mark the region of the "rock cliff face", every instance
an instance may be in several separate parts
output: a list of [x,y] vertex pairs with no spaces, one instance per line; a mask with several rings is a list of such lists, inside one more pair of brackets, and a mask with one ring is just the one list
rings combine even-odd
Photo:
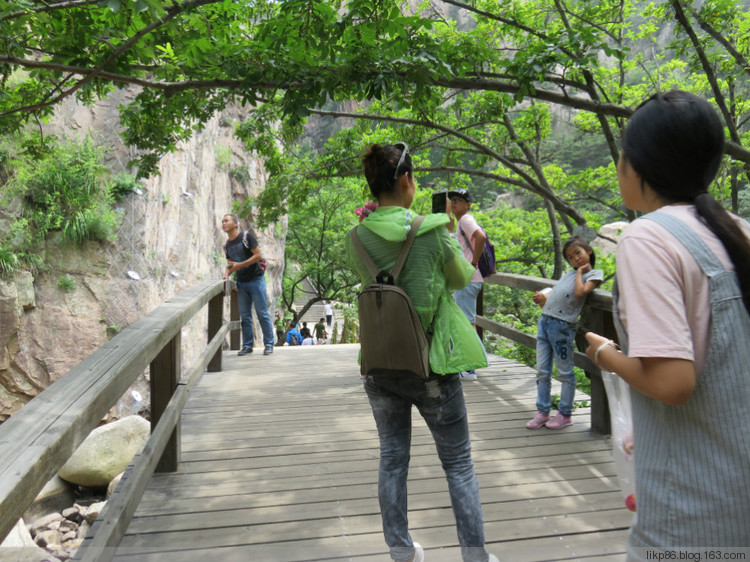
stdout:
[[[123,328],[184,289],[203,280],[221,278],[224,265],[222,246],[226,238],[219,225],[223,214],[230,211],[233,201],[255,195],[264,188],[266,179],[263,162],[248,154],[233,136],[234,123],[241,118],[242,108],[236,107],[217,115],[205,128],[160,162],[160,175],[143,182],[140,189],[117,204],[124,216],[117,240],[113,244],[90,243],[81,250],[62,247],[53,238],[40,251],[50,268],[35,277],[25,272],[13,279],[0,280],[0,418],[1,422]],[[71,102],[61,107],[54,121],[46,126],[46,133],[64,137],[91,135],[96,143],[109,147],[108,163],[114,171],[121,171],[135,154],[119,140],[117,106],[136,92],[127,88],[90,108]],[[266,278],[271,305],[281,291],[286,223],[256,233],[269,265]],[[205,341],[205,314],[199,314],[183,331],[183,365],[188,367]],[[112,418],[136,412],[148,406],[148,384],[144,376],[109,413]],[[74,282],[67,292],[58,286],[62,275]]]

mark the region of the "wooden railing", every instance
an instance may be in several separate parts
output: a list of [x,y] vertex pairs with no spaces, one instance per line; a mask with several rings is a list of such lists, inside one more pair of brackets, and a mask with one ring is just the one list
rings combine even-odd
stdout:
[[[75,559],[96,562],[111,560],[153,472],[174,472],[180,463],[180,416],[191,390],[204,371],[220,371],[222,366],[221,348],[228,333],[239,329],[239,321],[223,322],[224,300],[229,284],[223,281],[208,281],[195,286],[172,298],[110,340],[23,407],[0,426],[0,542],[7,535],[42,488],[59,470],[110,409],[146,369],[150,369],[151,399],[151,435],[129,466],[121,483],[94,524]],[[206,304],[208,309],[208,342],[198,359],[181,375],[181,330]]]
[[[43,487],[59,470],[107,412],[146,369],[150,369],[152,430],[150,437],[130,464],[121,483],[92,527],[75,559],[98,562],[112,558],[152,474],[177,470],[180,460],[180,416],[192,388],[205,370],[221,371],[221,347],[230,332],[230,349],[239,348],[239,327],[236,298],[231,299],[230,322],[223,322],[224,300],[228,294],[236,294],[225,281],[208,281],[184,291],[125,329],[32,400],[0,426],[0,541],[6,536]],[[208,308],[208,342],[198,359],[181,375],[181,330],[206,304]],[[599,369],[582,353],[576,351],[575,364],[585,370],[591,379],[591,420],[593,430],[609,434],[609,409]],[[611,295],[598,289],[588,297],[581,323],[585,328],[615,338],[611,315]],[[488,283],[532,291],[555,285],[553,280],[508,274],[496,274],[484,279]],[[532,348],[537,344],[534,336],[490,320],[480,315],[477,319],[477,326]]]
[[[612,318],[612,298],[609,292],[597,289],[589,295],[578,323],[578,332],[577,341],[580,350],[586,344],[583,335],[586,331],[593,331],[616,341],[617,337]],[[610,418],[609,407],[600,369],[582,352],[576,350],[574,360],[575,366],[583,369],[591,381],[591,425],[592,429],[603,434],[610,434]],[[536,349],[536,337],[512,327],[489,320],[483,316],[483,304],[480,298],[477,309],[478,313],[476,323],[479,328],[492,332],[533,349]],[[511,274],[500,273],[484,278],[485,283],[532,291],[537,291],[547,287],[553,287],[557,281],[548,279]]]

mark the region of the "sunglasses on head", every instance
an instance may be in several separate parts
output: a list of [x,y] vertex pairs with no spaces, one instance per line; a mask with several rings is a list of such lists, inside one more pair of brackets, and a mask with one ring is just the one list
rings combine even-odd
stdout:
[[409,149],[407,144],[403,142],[392,143],[394,147],[402,147],[402,153],[396,167],[394,175],[394,179],[398,179],[399,174],[399,170],[401,166],[404,162],[405,158],[409,153]]

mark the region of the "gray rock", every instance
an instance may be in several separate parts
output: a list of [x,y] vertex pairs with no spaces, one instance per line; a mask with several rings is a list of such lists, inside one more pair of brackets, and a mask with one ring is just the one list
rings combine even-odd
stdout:
[[91,526],[91,524],[84,520],[85,521],[82,521],[78,529],[77,533],[77,537],[82,540],[85,538],[87,533]]
[[50,527],[52,524],[57,523],[58,525],[64,519],[62,515],[58,513],[52,513],[50,514],[35,520],[30,523],[29,528],[32,534],[35,534]]
[[38,546],[42,547],[51,548],[60,547],[62,540],[62,535],[59,531],[51,530],[45,530],[39,532],[35,537],[35,541]]
[[74,507],[67,508],[62,511],[63,517],[68,520],[73,522],[78,523],[83,519],[83,515],[78,507],[74,506]]
[[85,521],[92,525],[94,522],[104,508],[107,502],[98,502],[91,505],[88,510],[85,516]]
[[150,430],[150,423],[139,416],[129,416],[93,430],[58,473],[60,477],[69,482],[85,486],[94,487],[107,486],[114,477],[124,471],[142,444],[148,437]]
[[120,482],[122,478],[124,473],[120,473],[110,482],[107,489],[106,498],[108,499],[113,494]]

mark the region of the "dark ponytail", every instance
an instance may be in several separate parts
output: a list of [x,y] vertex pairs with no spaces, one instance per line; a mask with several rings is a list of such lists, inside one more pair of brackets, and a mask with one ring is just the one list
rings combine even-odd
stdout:
[[623,156],[656,194],[667,203],[693,203],[700,218],[723,244],[735,268],[746,308],[750,314],[750,242],[734,219],[707,191],[719,168],[724,153],[724,128],[719,116],[708,102],[693,94],[675,90],[662,94],[656,94],[642,103],[630,119],[623,140]]
[[[387,145],[375,144],[369,147],[363,157],[364,170],[366,179],[372,195],[375,199],[379,199],[381,194],[393,194],[396,190],[397,179],[396,174],[400,177],[404,173],[412,173],[412,162],[406,146],[402,143]],[[403,151],[407,151],[402,162],[401,159]]]
[[746,309],[750,314],[750,243],[742,230],[733,217],[707,192],[703,192],[695,198],[695,207],[698,215],[723,244],[733,264],[738,278]]

